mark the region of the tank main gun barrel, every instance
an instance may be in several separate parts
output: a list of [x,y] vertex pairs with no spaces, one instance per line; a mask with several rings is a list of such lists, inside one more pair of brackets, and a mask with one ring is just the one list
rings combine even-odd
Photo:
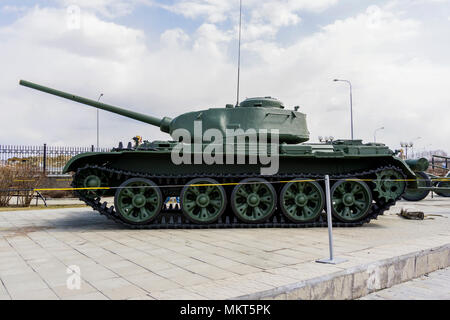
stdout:
[[429,165],[429,161],[425,158],[422,158],[418,159],[412,159],[404,160],[413,171],[425,171],[428,169]]
[[50,88],[27,81],[23,80],[20,80],[19,84],[30,88],[54,95],[77,102],[83,104],[91,106],[96,108],[114,113],[159,127],[163,132],[170,133],[170,124],[172,120],[171,118],[165,117],[161,119],[140,113],[128,110],[114,106],[106,104],[93,100],[85,98],[61,91]]

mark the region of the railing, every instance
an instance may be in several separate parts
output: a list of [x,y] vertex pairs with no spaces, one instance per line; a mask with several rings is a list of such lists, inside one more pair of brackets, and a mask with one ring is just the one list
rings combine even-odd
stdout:
[[434,155],[432,155],[432,167],[433,169],[437,168],[444,169],[448,171],[450,171],[449,167],[448,165],[450,161],[450,157]]
[[17,165],[30,171],[42,172],[46,175],[53,175],[62,174],[62,169],[69,159],[81,153],[90,152],[106,152],[110,150],[109,148],[100,148],[97,150],[93,145],[90,147],[68,147],[48,146],[44,144],[40,146],[1,145],[0,146],[0,166],[4,166],[6,165],[13,166]]

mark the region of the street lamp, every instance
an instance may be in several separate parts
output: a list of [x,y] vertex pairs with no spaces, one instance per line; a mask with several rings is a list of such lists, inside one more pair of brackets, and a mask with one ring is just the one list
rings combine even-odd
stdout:
[[352,102],[352,85],[350,81],[346,80],[334,79],[335,82],[345,82],[349,84],[350,88],[350,103],[351,121],[351,137],[352,141],[354,139],[353,130],[353,121]]
[[374,131],[374,141],[376,144],[376,132],[380,130],[384,130],[384,127],[381,127],[377,129]]
[[[97,152],[99,149],[99,110],[97,107]],[[103,95],[103,93],[101,93],[98,99],[98,103],[99,102]]]
[[406,159],[408,159],[408,148],[412,148],[413,146],[413,142],[408,142],[410,143],[405,142],[401,142],[400,144],[402,148],[405,148],[406,152],[405,157],[406,155]]

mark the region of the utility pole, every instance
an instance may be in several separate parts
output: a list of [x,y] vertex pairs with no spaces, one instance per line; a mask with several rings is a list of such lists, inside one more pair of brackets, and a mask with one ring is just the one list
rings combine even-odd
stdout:
[[242,19],[242,0],[240,0],[240,8],[239,27],[239,34],[238,53],[238,67],[237,86],[237,99],[236,106],[238,106],[240,101],[239,102],[240,98],[240,74],[241,54],[241,39]]
[[335,82],[347,82],[345,83],[349,84],[350,90],[350,106],[351,124],[351,137],[352,141],[354,139],[353,128],[353,110],[352,93],[352,85],[350,81],[348,80],[346,80],[334,79]]
[[377,129],[374,131],[374,141],[376,144],[376,132],[380,130],[383,130],[384,128],[385,127],[381,127]]

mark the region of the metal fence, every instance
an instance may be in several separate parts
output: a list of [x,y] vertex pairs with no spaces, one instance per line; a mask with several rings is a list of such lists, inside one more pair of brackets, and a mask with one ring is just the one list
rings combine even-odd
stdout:
[[90,152],[105,152],[111,150],[108,148],[100,148],[97,150],[93,145],[90,147],[68,147],[48,146],[44,144],[40,146],[1,145],[0,146],[0,166],[19,166],[24,167],[28,170],[33,171],[42,172],[47,175],[54,175],[61,174],[64,166],[70,158],[81,153]]
[[450,161],[450,157],[436,155],[432,155],[432,158],[431,165],[433,169],[438,168],[448,170],[446,171],[450,170],[449,165]]

